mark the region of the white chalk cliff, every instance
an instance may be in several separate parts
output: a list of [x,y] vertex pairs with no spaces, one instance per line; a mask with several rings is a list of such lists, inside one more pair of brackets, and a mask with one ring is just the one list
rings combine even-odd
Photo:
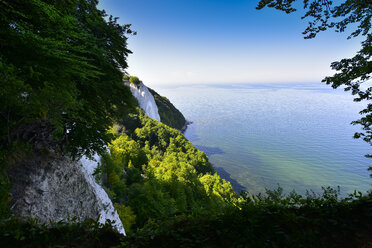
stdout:
[[[35,153],[33,157],[18,164],[12,171],[12,182],[13,186],[12,193],[12,210],[17,216],[24,217],[34,217],[45,223],[49,223],[50,220],[57,221],[65,220],[76,217],[82,220],[89,218],[95,219],[99,216],[99,222],[104,223],[108,220],[115,221],[114,225],[119,232],[125,235],[125,231],[119,216],[106,192],[94,179],[93,173],[96,168],[100,158],[96,153],[93,160],[83,157],[78,161],[74,161],[69,157],[52,153],[45,155]],[[148,116],[160,122],[160,117],[156,103],[153,96],[145,85],[141,81],[137,86],[128,82],[124,82],[130,89],[133,95],[137,100],[141,109],[143,109]]]
[[93,174],[98,165],[100,158],[98,154],[94,154],[94,160],[91,160],[84,156],[80,161],[82,165],[82,171],[84,174],[86,180],[90,184],[94,191],[97,199],[102,207],[99,210],[100,217],[99,220],[100,223],[104,223],[108,220],[114,221],[114,225],[118,232],[125,235],[125,231],[123,225],[115,208],[114,207],[112,202],[105,191],[95,180]]
[[144,110],[147,115],[151,118],[155,119],[160,122],[160,116],[158,112],[158,108],[156,104],[153,96],[145,85],[141,82],[137,85],[128,82],[124,82],[125,85],[129,86],[130,90],[131,90],[132,94],[137,100],[141,109]]
[[99,222],[103,223],[109,220],[116,221],[114,225],[119,232],[125,235],[124,228],[114,207],[111,201],[102,187],[96,183],[92,174],[98,162],[84,158],[79,161],[74,161],[68,157],[55,154],[43,155],[35,153],[32,157],[20,163],[11,170],[12,188],[11,192],[12,204],[12,209],[15,215],[22,217],[34,217],[43,223],[48,224],[50,220],[56,221],[65,221],[75,217],[81,220],[88,218],[97,219],[100,215]]

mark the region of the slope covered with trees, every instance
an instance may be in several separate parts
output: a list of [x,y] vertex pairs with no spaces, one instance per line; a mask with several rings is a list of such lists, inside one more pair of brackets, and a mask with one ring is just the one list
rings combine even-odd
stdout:
[[0,0],[0,161],[1,211],[5,211],[10,187],[6,173],[7,169],[34,151],[52,151],[66,154],[76,158],[83,154],[88,155],[104,150],[104,145],[111,139],[105,130],[127,109],[133,106],[131,93],[122,83],[123,70],[127,67],[126,59],[130,52],[127,48],[127,34],[132,32],[128,25],[120,26],[116,19],[97,9],[98,0],[52,0]]
[[[170,127],[175,128],[182,131],[186,126],[187,123],[185,118],[181,112],[165,97],[160,95],[154,90],[148,87],[147,88],[153,96],[158,109],[158,112],[160,116],[161,122],[169,126]],[[135,76],[127,76],[127,75],[123,77],[124,81],[135,85],[138,86],[138,84],[143,82],[137,77]]]
[[159,114],[163,123],[171,127],[176,129],[181,130],[184,128],[187,123],[185,118],[181,112],[165,97],[158,94],[157,92],[150,88],[148,88],[152,95],[153,95],[159,111]]
[[[137,227],[142,227],[147,221],[171,216],[176,213],[198,214],[203,213],[216,214],[230,203],[238,200],[233,190],[231,184],[221,179],[210,164],[206,155],[194,147],[179,131],[146,116],[142,111],[138,109],[139,113],[131,113],[123,121],[121,125],[117,124],[109,131],[116,137],[109,143],[110,153],[103,156],[101,165],[97,172],[97,178],[103,183],[116,205],[127,232],[131,229],[133,223]],[[125,126],[125,123],[132,123],[132,125]],[[131,223],[127,223],[130,218]]]

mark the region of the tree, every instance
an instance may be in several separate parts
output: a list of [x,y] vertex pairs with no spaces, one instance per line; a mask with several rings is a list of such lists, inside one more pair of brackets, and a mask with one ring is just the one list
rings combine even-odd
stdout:
[[141,82],[138,77],[132,76],[129,78],[130,83],[135,84],[133,85],[137,85]]
[[[329,0],[303,0],[303,7],[306,11],[302,19],[310,18],[309,24],[303,33],[305,39],[315,38],[318,33],[331,28],[337,32],[345,32],[349,26],[354,29],[348,37],[348,39],[354,38],[360,36],[364,37],[364,41],[361,44],[361,48],[353,58],[346,58],[331,64],[331,69],[338,71],[332,76],[325,77],[322,81],[336,88],[343,86],[345,91],[351,91],[351,94],[355,96],[354,101],[358,102],[364,100],[369,101],[365,109],[360,111],[362,117],[358,120],[352,122],[353,125],[361,125],[364,132],[359,132],[355,133],[354,138],[361,138],[372,146],[372,104],[369,100],[372,100],[372,88],[366,85],[371,80],[372,66],[371,56],[372,54],[372,37],[371,28],[372,6],[372,0],[345,0],[341,3],[334,3]],[[256,9],[261,9],[265,7],[274,8],[289,13],[296,11],[295,4],[296,0],[260,0]],[[365,155],[368,157],[372,157],[372,155]],[[361,87],[363,84],[368,87]],[[368,170],[372,170],[371,166]]]
[[132,105],[132,97],[129,89],[122,84],[122,77],[127,64],[126,59],[130,52],[127,48],[127,34],[132,32],[129,25],[122,26],[117,23],[117,19],[96,8],[98,0],[0,0],[0,149],[5,150],[14,142],[18,140],[40,146],[46,145],[45,137],[53,137],[53,141],[73,155],[90,154],[103,149],[103,145],[109,141],[106,130],[125,109]]

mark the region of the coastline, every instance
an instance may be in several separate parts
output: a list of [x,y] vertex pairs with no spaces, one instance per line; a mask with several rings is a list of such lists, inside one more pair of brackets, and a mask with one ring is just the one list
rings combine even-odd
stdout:
[[187,129],[189,125],[193,124],[193,122],[191,121],[186,120],[185,124],[184,125],[179,131],[183,134],[184,134]]
[[227,172],[224,168],[220,167],[216,167],[212,164],[213,167],[220,177],[220,178],[225,180],[229,182],[232,186],[235,192],[238,194],[242,192],[246,192],[247,190],[246,188],[237,181],[235,179],[231,178],[231,174]]

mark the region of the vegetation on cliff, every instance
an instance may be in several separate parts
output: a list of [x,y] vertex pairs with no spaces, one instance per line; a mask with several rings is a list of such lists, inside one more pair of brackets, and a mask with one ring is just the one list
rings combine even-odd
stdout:
[[[198,214],[203,213],[218,213],[231,202],[235,202],[237,198],[230,183],[222,180],[214,170],[207,157],[204,153],[196,149],[178,130],[171,128],[148,117],[139,109],[139,113],[130,113],[123,121],[121,125],[117,124],[110,131],[116,137],[109,143],[110,153],[103,156],[101,165],[98,169],[97,176],[103,183],[116,205],[123,220],[127,233],[130,229],[142,227],[147,221],[171,216],[176,213]],[[130,223],[125,222],[129,219],[137,220]],[[133,125],[125,125],[129,122]]]
[[372,243],[372,196],[364,197],[356,193],[345,199],[339,199],[337,190],[327,188],[322,195],[310,194],[303,196],[292,193],[286,196],[279,187],[277,191],[266,191],[266,196],[253,196],[244,195],[237,205],[226,208],[217,215],[206,215],[192,216],[179,215],[171,218],[149,222],[135,234],[128,237],[124,243],[126,247],[314,247],[319,248],[324,247],[370,247]]
[[0,241],[4,247],[136,247],[296,247],[322,248],[357,247],[370,247],[372,243],[372,196],[363,196],[356,194],[344,199],[339,199],[337,191],[330,189],[325,189],[323,195],[316,195],[310,194],[304,197],[295,194],[285,195],[279,189],[275,191],[268,191],[266,196],[243,196],[241,201],[233,205],[229,205],[216,214],[205,211],[203,214],[177,213],[162,218],[152,219],[147,222],[144,227],[124,237],[117,233],[109,223],[103,226],[92,220],[74,224],[56,223],[51,226],[39,225],[32,221],[25,222],[14,219],[0,221]]
[[130,76],[126,75],[124,76],[123,77],[123,81],[128,81],[133,84],[137,86],[138,86],[139,82],[140,84],[141,82],[138,77],[134,76]]
[[75,218],[65,222],[55,222],[51,221],[48,225],[40,223],[36,220],[32,219],[27,220],[23,220],[16,218],[10,219],[0,219],[0,239],[1,247],[7,248],[20,247],[33,247],[37,248],[44,247],[82,247],[86,248],[95,247],[110,247],[119,246],[124,240],[124,236],[116,231],[113,226],[112,223],[108,222],[104,225],[99,223],[98,220],[88,219],[81,221]]
[[158,94],[157,92],[150,88],[148,88],[151,93],[153,96],[157,105],[159,114],[161,119],[161,122],[171,127],[176,129],[181,130],[184,128],[187,123],[185,118],[181,112],[165,97]]
[[[182,131],[186,126],[187,123],[185,118],[181,112],[165,97],[160,95],[154,90],[148,87],[147,87],[150,92],[154,98],[156,104],[158,109],[158,112],[160,116],[161,122],[171,127]],[[129,76],[127,75],[123,77],[123,81],[129,82],[137,86],[140,82],[142,82],[138,77],[134,76]]]
[[[40,146],[46,146],[51,144],[43,144],[42,136],[52,133],[58,144],[57,148],[77,156],[84,154],[90,155],[96,151],[101,151],[110,138],[105,131],[117,117],[122,116],[122,111],[132,105],[130,92],[122,83],[123,70],[127,67],[126,59],[130,52],[127,48],[127,34],[132,32],[127,25],[119,25],[116,18],[109,16],[103,11],[97,9],[98,0],[73,0],[69,1],[23,0],[12,1],[0,0],[0,100],[0,147],[2,151],[10,149],[12,143],[20,141],[33,144],[38,141]],[[36,123],[47,122],[45,134],[42,126]]]
[[9,184],[6,171],[15,162],[25,158],[26,146],[37,152],[45,152],[51,150],[77,157],[83,154],[88,156],[104,150],[104,145],[112,139],[106,131],[125,110],[134,106],[130,90],[122,84],[123,71],[127,66],[126,58],[130,52],[127,48],[127,35],[132,32],[127,25],[122,26],[117,23],[117,18],[113,18],[97,8],[98,0],[13,0],[0,0],[0,170],[0,209],[0,213],[6,212],[6,201],[9,197]]
[[[339,199],[336,191],[327,188],[322,196],[310,194],[304,197],[293,193],[285,197],[280,190],[274,192],[268,191],[265,196],[236,195],[229,183],[221,179],[215,172],[204,153],[198,150],[177,130],[146,117],[141,110],[129,111],[134,104],[130,92],[122,83],[123,70],[127,67],[126,58],[130,51],[126,48],[127,34],[132,32],[127,25],[119,26],[116,20],[96,8],[97,0],[16,0],[12,1],[0,0],[0,163],[1,167],[0,174],[0,242],[2,246],[17,247],[106,247],[122,245],[128,247],[351,247],[369,247],[372,243],[372,197],[355,194],[349,198]],[[104,154],[95,176],[106,188],[130,236],[125,238],[117,233],[110,224],[101,225],[95,220],[87,220],[81,223],[53,223],[48,226],[9,217],[10,208],[8,204],[10,187],[5,170],[9,166],[26,157],[30,150],[37,148],[39,152],[47,152],[50,145],[58,152],[63,152],[76,156],[104,150],[109,142],[110,154]],[[346,77],[361,76],[364,81],[369,79],[371,37],[368,26],[357,29],[368,37],[357,61],[349,60],[335,64],[335,68],[345,69]],[[359,86],[347,80],[346,84],[362,98],[370,99],[370,88],[365,92],[359,91]],[[162,121],[179,129],[181,118],[177,113],[175,117]],[[366,62],[359,74],[348,65],[359,61]],[[162,96],[159,100],[165,113],[173,110]],[[367,118],[359,121],[369,129],[370,110],[364,112]],[[278,1],[280,8],[288,7],[293,1],[286,2]],[[265,6],[276,1],[260,1]],[[355,14],[365,13],[368,5]],[[371,133],[366,128],[366,142]],[[341,74],[332,79],[340,79]]]

